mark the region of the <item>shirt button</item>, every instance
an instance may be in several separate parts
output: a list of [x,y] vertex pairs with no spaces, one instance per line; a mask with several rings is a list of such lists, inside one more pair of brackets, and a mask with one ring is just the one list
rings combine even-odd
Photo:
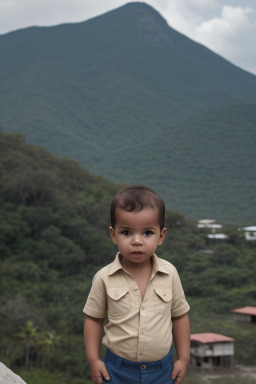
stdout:
[[134,286],[134,291],[137,291],[138,289],[137,285],[135,288]]
[[142,331],[141,329],[140,334],[144,334],[143,329]]

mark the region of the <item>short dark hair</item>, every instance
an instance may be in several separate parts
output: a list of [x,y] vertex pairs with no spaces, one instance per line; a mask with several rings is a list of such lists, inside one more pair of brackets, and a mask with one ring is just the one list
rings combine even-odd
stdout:
[[145,207],[157,207],[159,211],[159,220],[160,230],[164,229],[165,213],[165,204],[161,197],[152,189],[144,185],[131,185],[124,188],[117,193],[114,197],[111,204],[111,224],[112,228],[115,228],[116,221],[115,218],[115,212],[117,207],[121,209],[129,212],[136,211],[141,211]]

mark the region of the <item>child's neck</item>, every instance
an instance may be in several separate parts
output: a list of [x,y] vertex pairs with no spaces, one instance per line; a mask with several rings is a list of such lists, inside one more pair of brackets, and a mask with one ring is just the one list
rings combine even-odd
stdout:
[[128,261],[123,258],[122,257],[121,263],[123,267],[127,272],[131,274],[133,278],[137,281],[138,286],[140,290],[142,300],[143,300],[147,287],[150,278],[152,273],[152,268],[153,268],[151,259],[148,259],[147,262],[143,263],[132,263],[126,262]]

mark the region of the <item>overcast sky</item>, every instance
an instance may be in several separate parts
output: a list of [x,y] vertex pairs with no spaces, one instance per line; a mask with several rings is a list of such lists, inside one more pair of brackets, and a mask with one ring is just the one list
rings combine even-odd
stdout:
[[[240,67],[256,75],[256,0],[149,0],[144,2],[154,7],[167,21],[169,25],[192,39],[201,43]],[[115,0],[0,0],[0,34],[30,26],[47,26],[70,22],[77,22],[86,20],[126,4],[129,1]]]

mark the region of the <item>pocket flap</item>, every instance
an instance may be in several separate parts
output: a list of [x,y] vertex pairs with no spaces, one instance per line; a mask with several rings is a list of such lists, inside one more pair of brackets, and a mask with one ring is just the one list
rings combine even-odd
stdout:
[[112,299],[115,300],[119,300],[128,293],[129,289],[127,288],[109,288],[107,291],[108,296]]
[[155,291],[158,296],[164,301],[166,302],[166,303],[171,301],[172,297],[172,290],[167,288],[155,288]]

